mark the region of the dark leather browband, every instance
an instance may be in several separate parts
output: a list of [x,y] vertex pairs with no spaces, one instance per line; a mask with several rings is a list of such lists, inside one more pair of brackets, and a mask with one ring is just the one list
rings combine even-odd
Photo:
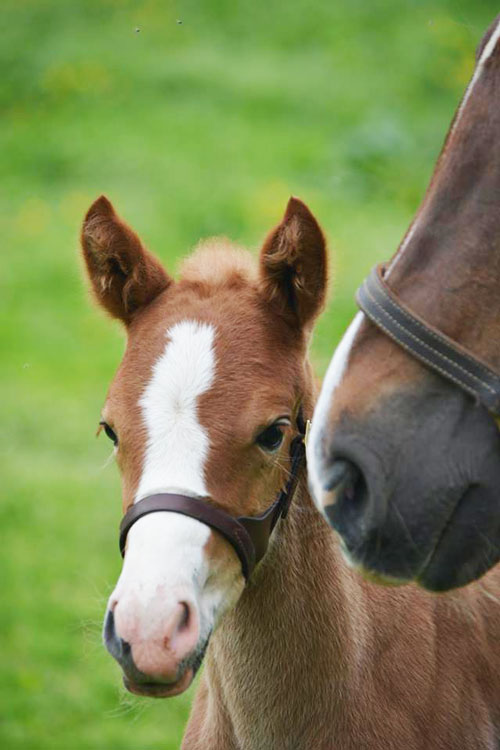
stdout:
[[300,414],[296,422],[300,432],[292,441],[290,447],[291,469],[286,485],[278,494],[277,498],[265,512],[257,516],[235,518],[212,504],[211,498],[198,498],[178,494],[162,493],[145,497],[130,507],[120,523],[119,541],[120,553],[124,556],[127,535],[133,524],[143,516],[153,512],[166,511],[179,513],[196,519],[216,530],[233,546],[241,562],[244,577],[248,581],[256,564],[263,558],[266,553],[270,536],[279,518],[285,518],[295,491],[301,470],[305,460],[305,447],[304,443],[305,425]]
[[496,416],[500,415],[500,375],[457,343],[425,322],[402,303],[384,281],[384,265],[375,267],[359,289],[356,296],[358,305],[372,322],[413,356],[438,373],[473,396]]

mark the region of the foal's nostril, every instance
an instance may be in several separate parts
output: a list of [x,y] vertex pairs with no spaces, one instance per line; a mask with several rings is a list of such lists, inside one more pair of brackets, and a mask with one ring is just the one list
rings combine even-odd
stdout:
[[115,640],[116,636],[114,620],[114,615],[112,611],[108,609],[106,616],[104,626],[104,638],[106,645],[111,642]]
[[112,610],[108,609],[105,620],[103,637],[106,647],[109,652],[115,659],[119,660],[122,656],[124,643],[121,638],[119,638],[116,632],[114,614]]
[[189,628],[191,615],[190,607],[187,602],[180,602],[180,604],[183,609],[183,614],[179,623],[178,632],[182,632],[184,630]]
[[123,669],[127,670],[131,675],[137,671],[133,661],[131,645],[119,636],[116,631],[114,614],[112,610],[108,608],[104,626],[104,639],[105,645],[109,653],[119,662]]

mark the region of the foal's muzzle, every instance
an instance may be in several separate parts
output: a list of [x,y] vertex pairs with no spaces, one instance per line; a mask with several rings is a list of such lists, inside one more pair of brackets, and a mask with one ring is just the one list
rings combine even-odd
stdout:
[[[141,695],[152,697],[169,697],[180,694],[189,687],[201,664],[209,640],[209,636],[192,650],[188,649],[186,658],[170,666],[170,673],[165,672],[165,664],[161,664],[161,653],[164,649],[169,662],[171,646],[167,635],[159,649],[160,653],[159,670],[142,671],[134,659],[134,650],[137,644],[133,647],[129,642],[120,637],[115,626],[115,617],[112,610],[108,609],[105,619],[103,636],[107,650],[119,664],[122,668],[124,685],[131,692]],[[147,644],[148,649],[152,648]]]

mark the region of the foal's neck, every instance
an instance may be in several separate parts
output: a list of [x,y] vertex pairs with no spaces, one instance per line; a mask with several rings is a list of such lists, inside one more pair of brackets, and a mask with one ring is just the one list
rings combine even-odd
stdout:
[[[362,626],[364,611],[359,605],[360,597],[349,590],[357,585],[342,565],[334,536],[313,505],[303,480],[299,486],[288,518],[276,529],[269,552],[234,610],[225,617],[215,635],[207,659],[207,679],[210,684],[215,682],[236,736],[251,738],[241,744],[246,747],[269,747],[269,737],[275,737],[276,747],[288,747],[283,738],[308,738],[316,720],[318,733],[327,724],[330,732],[335,723],[335,707],[348,697],[350,677],[359,659],[354,643],[362,641],[354,635]],[[347,603],[353,600],[358,602],[358,609]],[[312,746],[304,741],[296,746]]]

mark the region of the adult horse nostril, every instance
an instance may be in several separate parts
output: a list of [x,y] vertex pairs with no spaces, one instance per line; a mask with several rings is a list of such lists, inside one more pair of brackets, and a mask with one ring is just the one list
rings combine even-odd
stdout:
[[366,482],[363,474],[357,466],[347,459],[336,459],[328,469],[324,488],[326,493],[323,510],[328,522],[339,531],[346,532],[349,539],[360,523],[365,525],[368,499],[368,491]]
[[351,462],[345,459],[336,459],[328,469],[326,476],[324,486],[324,490],[330,493],[335,491],[335,498],[338,499],[343,495],[348,499],[354,499],[356,486],[361,476],[359,469]]

